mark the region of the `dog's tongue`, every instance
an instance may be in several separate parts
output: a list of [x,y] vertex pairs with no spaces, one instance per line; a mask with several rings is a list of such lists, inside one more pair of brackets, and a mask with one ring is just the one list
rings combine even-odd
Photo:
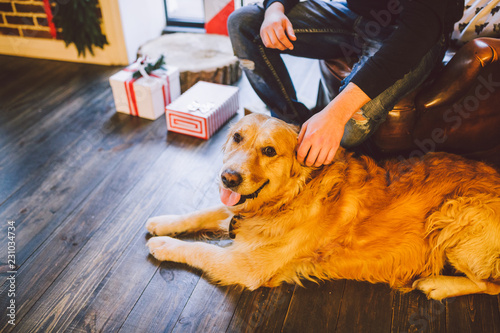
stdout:
[[226,188],[221,188],[220,191],[220,198],[223,204],[227,206],[233,206],[237,204],[240,200],[241,195]]

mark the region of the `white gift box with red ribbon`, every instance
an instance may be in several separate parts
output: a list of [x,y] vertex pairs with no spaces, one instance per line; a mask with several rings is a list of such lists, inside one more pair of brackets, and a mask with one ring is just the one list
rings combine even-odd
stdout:
[[165,66],[165,69],[157,69],[148,74],[141,70],[142,76],[137,79],[133,78],[133,73],[141,69],[141,63],[139,61],[113,75],[109,79],[113,94],[117,112],[125,113],[143,118],[154,120],[160,117],[165,111],[165,107],[180,95],[180,87],[179,70],[173,66]]
[[199,81],[172,103],[167,106],[166,113],[167,127],[169,131],[177,132],[204,139],[208,139],[226,122],[239,110],[239,99],[237,87]]

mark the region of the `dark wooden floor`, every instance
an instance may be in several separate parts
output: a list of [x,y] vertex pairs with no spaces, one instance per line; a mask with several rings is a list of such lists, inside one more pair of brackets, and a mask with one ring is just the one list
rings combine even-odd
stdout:
[[[208,141],[166,132],[164,117],[154,122],[115,113],[108,77],[118,69],[114,68],[0,56],[0,251],[1,255],[0,332],[342,332],[500,332],[499,298],[493,296],[477,295],[450,299],[443,302],[429,301],[420,293],[400,294],[383,285],[341,280],[318,285],[307,283],[305,288],[288,285],[273,289],[263,288],[253,292],[210,285],[199,272],[179,264],[157,262],[149,256],[145,246],[147,237],[144,225],[148,217],[166,213],[183,213],[219,203],[216,176],[221,163],[221,147],[228,125]],[[9,220],[15,225],[15,259],[18,266],[14,284],[10,284],[7,262]],[[6,309],[15,300],[15,326],[9,324]],[[244,96],[248,85],[242,84]]]

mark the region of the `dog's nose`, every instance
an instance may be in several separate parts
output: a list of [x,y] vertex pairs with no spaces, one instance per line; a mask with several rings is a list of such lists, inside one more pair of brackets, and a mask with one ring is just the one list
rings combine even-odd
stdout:
[[233,170],[225,170],[221,175],[221,179],[224,185],[228,188],[233,188],[241,184],[243,180],[241,175],[237,172]]

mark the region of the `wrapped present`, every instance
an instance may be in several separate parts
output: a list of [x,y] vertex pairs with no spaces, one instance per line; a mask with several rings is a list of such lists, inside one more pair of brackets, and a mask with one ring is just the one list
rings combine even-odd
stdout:
[[153,120],[161,116],[165,111],[165,107],[180,95],[180,85],[179,72],[177,68],[172,66],[164,66],[163,57],[160,57],[154,64],[143,57],[128,67],[113,75],[109,79],[113,94],[116,108],[118,112]]
[[227,121],[238,111],[239,107],[238,88],[236,87],[199,81],[166,108],[166,117],[168,130],[193,136],[204,139],[208,139]]

